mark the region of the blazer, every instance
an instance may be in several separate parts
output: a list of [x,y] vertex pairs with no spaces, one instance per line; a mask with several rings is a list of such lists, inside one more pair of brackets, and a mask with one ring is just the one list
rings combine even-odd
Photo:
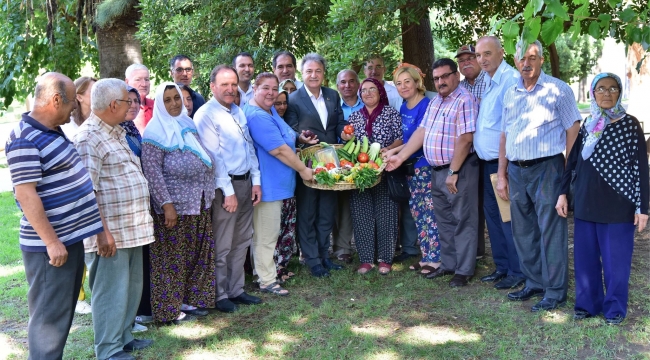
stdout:
[[311,100],[305,86],[289,95],[289,102],[285,118],[286,123],[294,129],[299,135],[303,130],[310,130],[318,137],[319,141],[335,144],[339,142],[339,138],[344,126],[348,124],[345,120],[338,91],[325,87],[321,87],[322,95],[325,99],[326,106],[328,114],[327,125],[324,129],[318,113]]

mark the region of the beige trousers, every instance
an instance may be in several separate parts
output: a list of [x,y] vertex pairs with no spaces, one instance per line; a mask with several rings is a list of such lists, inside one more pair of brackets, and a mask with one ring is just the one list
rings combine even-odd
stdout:
[[260,286],[267,286],[276,281],[277,274],[276,265],[274,261],[274,253],[281,229],[282,200],[269,202],[260,202],[254,207],[253,220],[254,233],[253,238],[252,251],[254,259],[254,267],[259,279]]

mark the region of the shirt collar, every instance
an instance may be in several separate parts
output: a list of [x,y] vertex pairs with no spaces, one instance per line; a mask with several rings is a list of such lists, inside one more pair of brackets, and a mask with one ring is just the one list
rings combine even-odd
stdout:
[[440,100],[440,101],[444,101],[448,98],[457,98],[461,93],[464,87],[459,84],[455,90],[447,96],[446,97],[442,97],[439,92],[438,92],[436,96],[441,99]]
[[[47,127],[29,115],[30,113],[31,112],[26,112],[22,114],[22,121],[26,122],[27,123],[34,128],[38,130],[44,132],[53,131],[56,129],[51,129]],[[58,132],[63,133],[62,131],[58,131]]]
[[319,88],[319,92],[318,97],[311,93],[309,89],[306,86],[305,89],[310,98],[315,98],[313,99],[320,100],[322,97],[322,90],[323,89]]
[[363,103],[360,98],[360,97],[357,96],[357,101],[353,106],[349,106],[341,97],[341,105],[342,107],[346,107],[353,108],[358,106],[363,105]]
[[248,91],[243,91],[243,89],[242,88],[238,86],[239,91],[244,94],[248,94],[252,92],[253,92],[252,84],[249,83],[249,86]]
[[517,85],[516,90],[519,91],[528,92],[532,91],[539,86],[541,87],[546,80],[547,75],[545,74],[543,70],[542,70],[536,82],[534,87],[529,91],[528,91],[524,85],[523,81],[523,77],[520,76]]
[[119,137],[125,133],[125,129],[121,126],[112,126],[103,121],[100,117],[93,113],[91,113],[90,117],[86,121],[90,120],[96,124],[100,129],[110,136],[115,137]]
[[509,66],[506,61],[502,59],[501,63],[497,69],[493,77],[491,77],[486,73],[484,82],[485,81],[488,85],[491,81],[494,81],[497,85],[500,84],[502,77],[503,74]]

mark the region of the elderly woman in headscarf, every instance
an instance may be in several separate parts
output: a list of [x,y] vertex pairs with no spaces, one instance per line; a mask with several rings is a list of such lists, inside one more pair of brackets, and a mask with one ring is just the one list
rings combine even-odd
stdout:
[[566,217],[568,210],[566,195],[569,191],[573,172],[575,171],[574,240],[574,254],[576,297],[574,318],[578,320],[603,314],[607,324],[618,325],[626,318],[629,286],[635,227],[641,232],[647,224],[649,197],[649,174],[645,140],[640,123],[634,116],[627,114],[621,103],[622,83],[617,75],[609,73],[601,73],[594,78],[591,87],[591,101],[590,116],[585,120],[568,158],[562,182],[562,192],[558,200],[556,208],[560,216]]
[[180,322],[195,319],[192,315],[203,316],[208,312],[195,307],[214,307],[215,279],[214,242],[211,219],[211,206],[215,192],[213,161],[199,141],[194,123],[189,117],[183,103],[181,90],[175,83],[165,83],[157,87],[153,116],[143,135],[142,156],[143,171],[149,183],[154,215],[154,229],[156,240],[150,247],[151,273],[151,302],[154,320],[161,322]]
[[[386,181],[382,181],[377,185],[362,192],[358,191],[352,191],[351,202],[351,211],[354,237],[361,264],[358,270],[359,274],[365,274],[374,267],[375,252],[379,263],[379,274],[387,275],[391,270],[398,230],[398,214],[399,204],[390,198]],[[383,84],[375,79],[367,78],[360,84],[359,95],[365,105],[362,109],[351,114],[348,121],[354,128],[354,135],[360,139],[364,136],[368,137],[369,142],[378,142],[384,150],[402,145],[402,125],[400,113],[389,105],[388,97]]]

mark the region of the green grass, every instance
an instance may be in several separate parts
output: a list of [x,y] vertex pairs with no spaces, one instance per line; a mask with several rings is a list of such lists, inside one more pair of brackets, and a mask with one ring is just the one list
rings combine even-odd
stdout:
[[[426,280],[409,271],[405,265],[397,265],[389,276],[381,276],[374,270],[366,276],[359,276],[353,270],[355,265],[334,273],[330,279],[314,279],[294,260],[290,266],[298,275],[287,284],[290,296],[282,298],[256,292],[247,278],[247,292],[263,297],[265,303],[257,306],[244,306],[235,314],[212,313],[199,321],[178,326],[150,326],[150,330],[137,337],[155,339],[154,346],[136,354],[138,359],[258,359],[266,358],[331,359],[599,359],[615,358],[650,359],[650,248],[647,229],[637,240],[631,282],[628,318],[622,327],[605,327],[602,317],[576,322],[572,320],[573,283],[567,306],[556,311],[534,314],[529,311],[532,302],[509,302],[505,294],[479,282],[477,278],[490,272],[492,268],[491,260],[482,260],[477,264],[476,277],[467,288],[451,289],[447,284],[448,278],[436,281]],[[19,216],[11,195],[0,194],[1,253],[0,300],[0,359],[6,353],[11,358],[22,359],[26,357],[27,288],[16,239]],[[93,359],[93,338],[90,314],[75,317],[65,352],[65,359]]]

